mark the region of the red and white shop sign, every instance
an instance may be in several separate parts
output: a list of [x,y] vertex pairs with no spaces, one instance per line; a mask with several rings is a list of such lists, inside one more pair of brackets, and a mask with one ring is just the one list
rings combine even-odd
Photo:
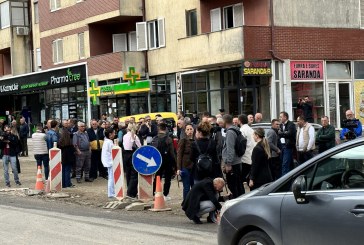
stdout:
[[323,61],[291,61],[290,64],[291,76],[291,80],[322,80],[324,79],[323,68]]

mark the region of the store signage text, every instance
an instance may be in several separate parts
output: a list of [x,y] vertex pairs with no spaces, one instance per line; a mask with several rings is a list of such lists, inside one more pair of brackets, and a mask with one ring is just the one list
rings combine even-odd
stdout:
[[124,75],[123,79],[130,82],[126,82],[117,84],[110,85],[98,86],[97,87],[95,79],[90,82],[90,87],[88,92],[94,106],[98,104],[98,97],[109,96],[121,94],[136,93],[142,92],[146,92],[150,91],[151,84],[151,80],[140,80],[140,73],[135,72],[135,67],[129,67],[129,73]]
[[81,79],[81,75],[80,73],[76,74],[73,74],[70,69],[67,69],[67,75],[63,76],[57,77],[52,76],[51,79],[51,84],[67,83],[68,82],[79,81]]
[[272,76],[271,63],[270,61],[244,61],[243,64],[243,76]]
[[21,85],[21,90],[35,88],[44,87],[42,86],[47,86],[49,82],[47,81],[42,81],[44,82],[34,83]]
[[0,86],[0,92],[8,92],[15,91],[19,90],[19,85],[16,83],[17,84],[5,85]]
[[291,80],[323,80],[323,61],[292,61],[290,62],[291,74]]

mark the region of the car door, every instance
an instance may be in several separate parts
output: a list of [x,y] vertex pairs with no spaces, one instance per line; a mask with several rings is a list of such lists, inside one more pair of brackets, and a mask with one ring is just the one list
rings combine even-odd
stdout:
[[281,224],[283,244],[347,244],[363,244],[364,236],[363,228],[364,226],[364,146],[358,146],[342,151],[318,161],[305,173],[307,177],[308,189],[306,196],[307,203],[297,204],[292,192],[287,193],[283,199],[281,211]]

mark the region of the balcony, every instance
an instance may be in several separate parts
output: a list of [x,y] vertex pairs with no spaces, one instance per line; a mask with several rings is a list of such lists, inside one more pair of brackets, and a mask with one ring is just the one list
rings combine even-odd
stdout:
[[91,57],[87,59],[88,67],[88,72],[89,76],[92,76],[104,74],[125,71],[123,72],[127,72],[128,67],[131,66],[135,67],[136,71],[140,72],[141,76],[145,76],[145,65],[144,54],[141,52],[117,52],[115,53],[110,53]]
[[132,0],[134,1],[126,0],[120,0],[120,15],[123,16],[143,16],[142,8],[143,8],[142,4],[142,0]]
[[207,67],[213,65],[220,64],[222,65],[232,63],[243,60],[244,56],[243,27],[238,27],[215,32],[213,32],[196,36],[183,38],[178,40],[178,47],[179,67],[182,69]]

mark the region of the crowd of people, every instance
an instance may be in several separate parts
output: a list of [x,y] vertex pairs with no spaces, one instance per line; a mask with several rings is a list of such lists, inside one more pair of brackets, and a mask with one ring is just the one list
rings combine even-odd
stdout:
[[[158,149],[162,157],[162,164],[156,174],[164,178],[163,194],[166,200],[170,200],[171,179],[175,176],[180,177],[183,184],[183,197],[182,208],[190,219],[197,224],[201,223],[200,217],[208,212],[208,222],[216,222],[216,213],[221,207],[219,201],[236,198],[244,193],[247,188],[251,190],[258,188],[285,175],[298,164],[302,163],[313,157],[317,144],[319,153],[333,147],[336,143],[334,126],[330,125],[328,116],[321,117],[322,127],[316,132],[308,119],[302,114],[297,119],[297,125],[290,120],[287,112],[281,112],[279,118],[271,120],[271,128],[267,130],[257,127],[252,127],[252,124],[262,122],[263,114],[231,116],[221,109],[219,114],[214,116],[207,112],[202,113],[199,118],[195,112],[191,118],[179,111],[176,130],[159,115],[153,121],[149,115],[136,121],[133,116],[122,122],[115,116],[112,121],[107,120],[105,113],[100,120],[92,119],[88,128],[84,122],[73,119],[60,121],[48,120],[46,125],[38,124],[33,135],[34,157],[38,166],[42,166],[46,181],[49,176],[49,149],[57,145],[62,151],[62,188],[71,188],[75,186],[70,179],[75,178],[77,183],[90,182],[97,178],[108,179],[108,197],[112,199],[115,195],[111,151],[114,144],[118,144],[122,149],[123,165],[127,186],[127,197],[138,198],[138,174],[132,164],[132,156],[135,150],[144,145],[152,145]],[[16,121],[7,126],[0,120],[0,148],[3,161],[5,185],[10,187],[8,164],[11,163],[15,184],[21,185],[18,174],[20,170],[19,157],[28,155],[27,140],[30,128],[22,117],[18,126]],[[341,138],[345,140],[348,130],[361,137],[361,123],[355,130],[343,128]],[[223,197],[218,195],[225,187],[230,195]],[[354,119],[353,111],[349,110],[345,113],[348,119]]]

